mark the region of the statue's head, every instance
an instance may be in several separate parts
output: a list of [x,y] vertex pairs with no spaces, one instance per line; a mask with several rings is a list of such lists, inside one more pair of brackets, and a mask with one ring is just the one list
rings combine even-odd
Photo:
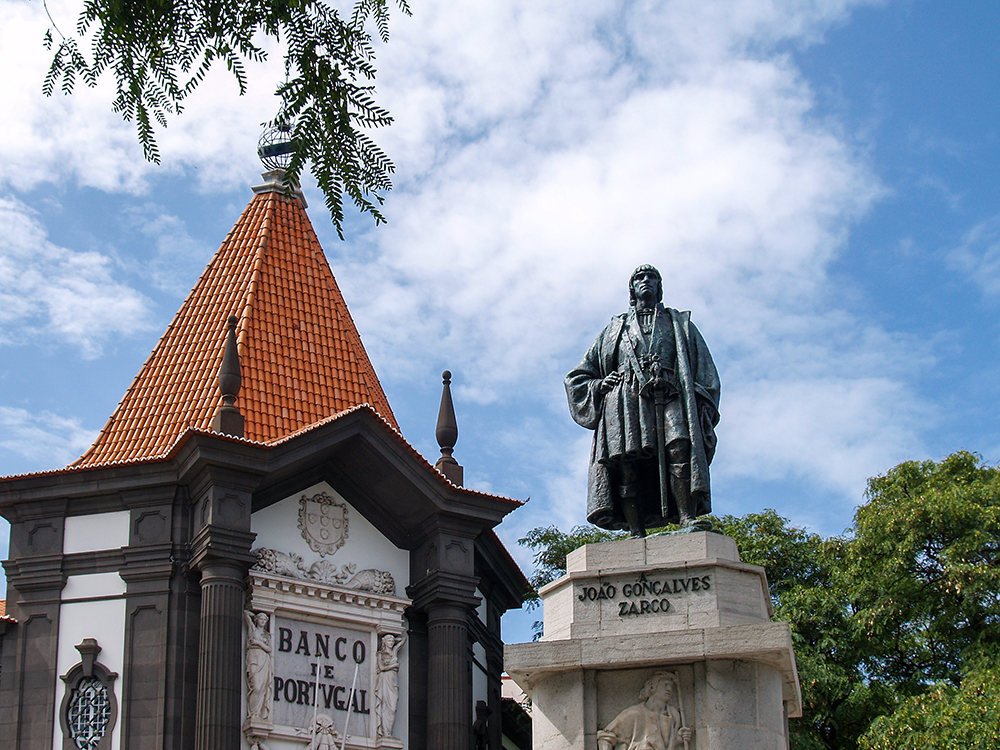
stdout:
[[268,623],[268,616],[265,612],[260,612],[255,615],[254,620],[257,626],[263,629],[267,627]]
[[391,634],[387,634],[383,636],[382,644],[391,650],[395,644],[395,637]]
[[656,297],[656,303],[662,302],[662,278],[660,273],[654,266],[647,264],[643,264],[636,268],[630,278],[629,285],[629,292],[630,306],[635,307],[637,296],[637,289],[643,284],[651,283],[655,279]]
[[669,701],[673,694],[676,677],[673,673],[667,672],[658,672],[647,680],[640,694],[640,700],[644,701],[655,695],[659,695],[662,700]]

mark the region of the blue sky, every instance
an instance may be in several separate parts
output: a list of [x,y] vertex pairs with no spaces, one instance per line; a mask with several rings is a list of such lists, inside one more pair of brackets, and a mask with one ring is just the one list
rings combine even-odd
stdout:
[[[612,314],[624,310],[631,268],[650,261],[664,273],[666,303],[692,311],[723,377],[719,450],[712,470],[715,511],[738,514],[770,508],[826,536],[846,529],[868,478],[906,459],[940,458],[960,448],[979,452],[989,464],[999,462],[997,344],[1000,301],[1000,210],[996,178],[1000,143],[999,4],[988,2],[785,0],[554,1],[415,0],[413,18],[394,17],[391,42],[380,50],[378,93],[397,123],[376,137],[397,164],[396,189],[387,197],[387,227],[351,216],[347,242],[338,241],[318,191],[306,183],[311,217],[405,435],[433,463],[438,453],[433,434],[443,368],[452,369],[460,431],[456,453],[471,487],[531,501],[504,521],[499,533],[527,571],[531,557],[515,540],[533,526],[583,522],[589,435],[568,416],[561,381]],[[0,475],[63,467],[88,447],[251,195],[261,170],[254,154],[261,122],[273,116],[280,57],[251,69],[251,91],[241,99],[224,71],[217,71],[160,138],[163,164],[144,163],[132,131],[111,113],[109,85],[47,99],[40,93],[47,60],[40,41],[48,25],[40,1],[0,4],[0,97],[5,103],[0,149]],[[72,28],[78,2],[48,3],[61,28]],[[514,640],[524,624],[511,618]]]

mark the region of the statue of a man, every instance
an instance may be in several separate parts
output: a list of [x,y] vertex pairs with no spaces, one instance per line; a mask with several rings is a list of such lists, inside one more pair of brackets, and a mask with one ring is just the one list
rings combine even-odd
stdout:
[[669,672],[658,672],[648,680],[640,694],[640,703],[625,709],[604,729],[597,732],[598,750],[675,750],[682,745],[686,748],[693,735],[692,729],[683,726],[681,711],[671,704],[677,675]]
[[646,529],[674,522],[688,529],[697,528],[696,517],[711,512],[709,466],[715,452],[720,386],[718,374],[704,339],[690,320],[690,313],[662,306],[662,276],[650,265],[637,267],[629,282],[630,310],[613,318],[565,381],[571,415],[580,425],[595,431],[591,457],[588,494],[588,521],[605,529],[629,529],[633,537],[645,537]]

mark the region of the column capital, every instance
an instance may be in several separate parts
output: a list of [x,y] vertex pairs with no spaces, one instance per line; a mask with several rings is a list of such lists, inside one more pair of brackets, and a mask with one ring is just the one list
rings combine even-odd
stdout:
[[257,535],[251,532],[238,531],[213,525],[206,525],[199,530],[191,544],[191,564],[204,573],[211,567],[230,567],[241,570],[240,576],[241,580],[255,561],[255,557],[251,553],[252,544]]
[[478,606],[481,600],[475,593],[479,578],[438,570],[430,573],[419,581],[406,587],[406,594],[414,601],[412,606],[416,609],[428,612],[444,607],[460,607],[470,612]]

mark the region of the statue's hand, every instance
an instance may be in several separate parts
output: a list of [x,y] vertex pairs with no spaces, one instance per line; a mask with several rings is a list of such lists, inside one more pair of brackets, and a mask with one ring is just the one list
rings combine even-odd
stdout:
[[621,383],[622,378],[622,373],[619,371],[614,371],[604,378],[598,387],[598,390],[601,395],[605,394]]
[[693,731],[689,728],[683,727],[679,729],[678,733],[681,739],[685,743],[689,743],[693,736]]

